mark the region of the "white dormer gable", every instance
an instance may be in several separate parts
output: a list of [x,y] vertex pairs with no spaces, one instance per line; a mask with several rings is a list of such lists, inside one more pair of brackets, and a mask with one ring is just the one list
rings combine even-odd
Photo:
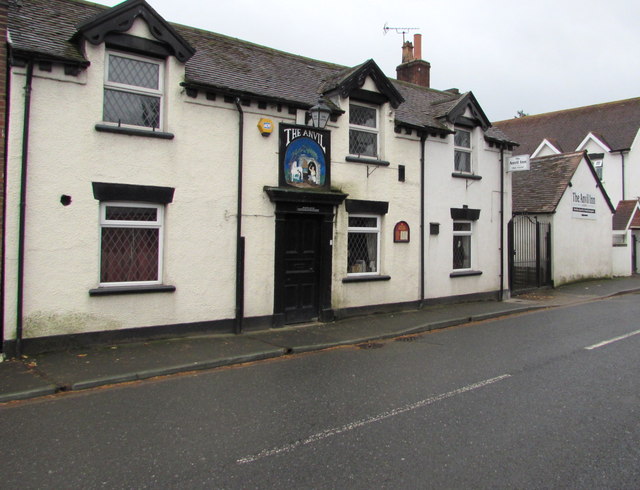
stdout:
[[584,150],[589,143],[593,142],[603,149],[606,152],[610,152],[611,150],[609,146],[597,136],[590,132],[585,138],[578,146],[575,151],[580,151]]
[[533,158],[545,156],[556,155],[562,153],[560,150],[547,139],[545,138],[536,149],[530,157]]

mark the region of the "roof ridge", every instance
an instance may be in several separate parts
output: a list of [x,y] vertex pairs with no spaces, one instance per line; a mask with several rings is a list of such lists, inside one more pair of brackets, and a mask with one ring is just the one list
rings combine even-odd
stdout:
[[596,104],[552,111],[544,113],[529,115],[518,118],[514,117],[514,118],[497,121],[492,124],[495,124],[518,121],[527,119],[532,118],[540,118],[548,116],[555,115],[561,113],[567,113],[589,109],[593,109],[598,107],[615,105],[625,103],[632,101],[636,101],[640,102],[640,97],[631,97],[633,98],[624,99],[616,101],[605,102]]

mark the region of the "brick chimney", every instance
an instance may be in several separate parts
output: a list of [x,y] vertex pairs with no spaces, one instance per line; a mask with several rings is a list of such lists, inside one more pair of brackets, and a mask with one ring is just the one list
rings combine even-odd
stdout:
[[402,49],[402,63],[396,67],[398,81],[399,80],[430,88],[430,63],[421,59],[422,55],[421,44],[422,34],[415,34],[413,45],[409,40],[404,43]]

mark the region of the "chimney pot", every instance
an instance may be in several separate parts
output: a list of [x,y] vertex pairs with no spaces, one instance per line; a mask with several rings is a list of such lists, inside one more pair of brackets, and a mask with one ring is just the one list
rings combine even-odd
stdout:
[[414,49],[412,44],[410,41],[406,41],[403,45],[402,50],[402,63],[405,63],[413,60],[414,58]]
[[414,34],[414,59],[418,60],[422,59],[421,47],[422,35],[420,34]]

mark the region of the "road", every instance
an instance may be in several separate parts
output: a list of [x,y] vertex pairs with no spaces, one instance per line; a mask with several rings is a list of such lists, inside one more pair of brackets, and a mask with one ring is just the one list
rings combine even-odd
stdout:
[[383,342],[330,350],[240,366],[56,396],[0,406],[0,481],[4,488],[367,488],[640,488],[640,295],[628,295],[571,307],[558,308]]

